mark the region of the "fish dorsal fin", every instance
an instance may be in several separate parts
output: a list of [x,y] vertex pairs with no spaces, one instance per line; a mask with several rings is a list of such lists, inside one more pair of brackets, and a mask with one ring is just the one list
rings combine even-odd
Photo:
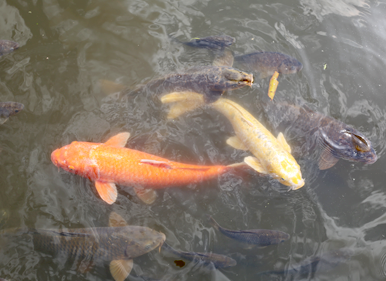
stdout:
[[111,212],[110,216],[109,217],[109,226],[112,227],[123,227],[128,226],[128,224],[120,215],[115,212]]
[[123,90],[127,88],[128,87],[122,84],[118,83],[117,83],[113,81],[105,79],[100,79],[99,82],[100,87],[103,93],[107,95],[110,94],[123,91]]
[[238,136],[234,136],[229,138],[226,140],[226,143],[236,149],[247,151],[248,149],[240,139]]
[[116,201],[117,197],[117,189],[115,184],[113,183],[109,183],[97,181],[96,180],[95,185],[97,191],[101,198],[107,203],[111,205],[112,204]]
[[278,135],[277,139],[278,141],[287,152],[291,153],[291,149],[289,145],[286,141],[284,135],[280,132]]
[[156,192],[152,189],[148,189],[136,187],[134,187],[134,190],[139,198],[146,204],[152,204],[155,200],[157,196]]
[[124,147],[126,145],[128,138],[129,140],[130,134],[131,133],[126,132],[122,132],[112,137],[107,141],[104,144],[104,145],[120,147]]
[[146,164],[162,168],[171,169],[172,169],[172,167],[168,162],[164,161],[160,161],[149,159],[141,159],[140,162],[142,164]]
[[252,156],[249,156],[244,158],[244,162],[253,169],[260,173],[264,174],[268,174],[268,171],[265,169],[257,158]]
[[329,147],[325,147],[320,156],[318,165],[320,170],[324,170],[328,169],[332,167],[337,163],[339,159],[334,156],[331,152],[331,150]]
[[133,265],[133,261],[132,259],[130,260],[114,260],[110,262],[110,267],[109,265],[110,271],[115,281],[124,281],[130,273],[132,269]]

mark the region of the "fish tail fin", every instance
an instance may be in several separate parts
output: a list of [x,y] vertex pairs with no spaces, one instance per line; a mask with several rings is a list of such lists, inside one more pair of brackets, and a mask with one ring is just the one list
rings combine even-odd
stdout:
[[204,96],[195,92],[174,92],[169,94],[168,94],[161,97],[161,102],[165,104],[168,103],[173,103],[170,108],[167,118],[170,119],[174,119],[187,112],[192,111],[204,105],[205,103]]
[[215,221],[213,217],[209,215],[207,215],[207,217],[212,226],[217,230],[219,230],[219,224]]

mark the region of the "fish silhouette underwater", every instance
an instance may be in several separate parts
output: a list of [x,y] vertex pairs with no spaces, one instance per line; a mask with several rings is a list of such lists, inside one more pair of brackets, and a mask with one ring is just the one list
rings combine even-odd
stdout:
[[164,234],[144,226],[129,226],[121,216],[114,212],[111,212],[109,220],[109,227],[83,228],[59,230],[47,229],[31,229],[11,231],[4,230],[0,232],[0,237],[5,239],[20,238],[20,236],[27,236],[32,238],[34,250],[55,257],[63,257],[67,260],[74,261],[78,266],[78,270],[85,272],[90,269],[93,265],[108,262],[111,273],[115,281],[123,281],[130,273],[133,266],[133,259],[162,246],[166,238]]

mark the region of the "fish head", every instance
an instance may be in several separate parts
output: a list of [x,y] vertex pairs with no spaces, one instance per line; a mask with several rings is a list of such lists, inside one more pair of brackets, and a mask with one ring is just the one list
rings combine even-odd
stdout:
[[13,41],[7,40],[0,40],[0,55],[6,54],[11,52],[19,48],[19,44]]
[[0,102],[0,115],[4,117],[9,117],[14,115],[18,113],[22,110],[24,109],[24,105],[22,103],[14,102]]
[[368,164],[372,164],[377,161],[377,155],[375,151],[372,146],[371,141],[365,137],[362,133],[351,127],[347,126],[338,132],[326,129],[326,130],[321,129],[321,138],[323,142],[322,144],[330,149],[332,154],[336,157],[356,162],[362,162]]
[[222,66],[224,67],[219,67],[221,72],[220,79],[219,83],[218,84],[219,90],[225,91],[229,89],[235,89],[240,88],[246,86],[252,86],[254,79],[253,74],[251,74],[229,67],[228,67]]
[[54,165],[67,171],[76,174],[82,175],[95,180],[98,174],[98,167],[94,164],[92,158],[90,157],[91,151],[99,144],[92,144],[85,142],[79,142],[75,141],[70,144],[58,149],[54,150],[51,155],[51,160]]
[[161,232],[159,232],[147,227],[137,226],[127,226],[122,228],[121,227],[122,231],[116,232],[118,233],[114,234],[120,236],[121,241],[125,241],[126,245],[125,244],[126,250],[126,256],[129,258],[133,258],[142,255],[155,249],[162,246],[166,239],[166,235]]
[[288,153],[287,157],[275,163],[272,167],[274,172],[273,177],[277,179],[282,184],[290,187],[290,190],[296,190],[304,186],[305,182],[302,176],[300,168],[296,161],[292,156],[292,155]]
[[284,58],[279,66],[277,71],[282,74],[294,74],[302,70],[303,66],[301,62],[294,58],[290,56],[285,55],[285,58]]

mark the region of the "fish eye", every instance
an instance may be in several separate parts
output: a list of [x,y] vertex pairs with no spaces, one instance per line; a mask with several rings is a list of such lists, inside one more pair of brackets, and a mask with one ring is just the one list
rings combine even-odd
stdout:
[[365,152],[370,151],[370,146],[366,140],[360,136],[355,134],[352,134],[352,140],[355,147],[358,151]]
[[20,110],[15,110],[15,113],[18,113],[19,111]]

